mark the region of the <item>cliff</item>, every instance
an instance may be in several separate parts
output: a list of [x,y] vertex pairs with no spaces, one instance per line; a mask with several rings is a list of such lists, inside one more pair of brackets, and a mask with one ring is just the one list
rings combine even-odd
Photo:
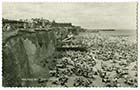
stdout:
[[[3,33],[3,51],[2,49],[3,55],[2,54],[3,58],[3,86],[6,87],[12,87],[31,86],[38,86],[34,84],[38,83],[37,82],[36,79],[46,79],[46,81],[49,77],[49,70],[54,68],[56,63],[56,62],[53,58],[53,57],[55,54],[55,47],[57,43],[54,31],[50,30],[46,31],[47,30],[41,30],[35,31],[35,30],[33,31],[18,31]],[[29,80],[30,79],[32,80]]]

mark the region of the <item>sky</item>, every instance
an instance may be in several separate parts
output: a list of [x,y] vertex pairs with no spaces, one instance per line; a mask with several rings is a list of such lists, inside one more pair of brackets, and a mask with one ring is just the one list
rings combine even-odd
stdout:
[[73,25],[80,26],[87,29],[136,29],[136,20],[137,4],[136,2],[120,3],[92,3],[94,2],[86,3],[63,3],[62,2],[60,3],[40,2],[41,3],[37,2],[33,3],[33,2],[10,2],[3,2],[2,5],[2,14],[3,18],[12,19],[23,19],[40,18],[42,17],[51,21],[55,20],[57,22],[71,22]]

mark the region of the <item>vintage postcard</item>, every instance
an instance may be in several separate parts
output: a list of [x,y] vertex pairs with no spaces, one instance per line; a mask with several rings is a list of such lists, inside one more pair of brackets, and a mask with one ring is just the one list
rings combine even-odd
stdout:
[[138,28],[137,22],[138,4],[137,2],[2,2],[2,86],[5,87],[134,87],[134,88],[138,87],[138,40],[137,36]]

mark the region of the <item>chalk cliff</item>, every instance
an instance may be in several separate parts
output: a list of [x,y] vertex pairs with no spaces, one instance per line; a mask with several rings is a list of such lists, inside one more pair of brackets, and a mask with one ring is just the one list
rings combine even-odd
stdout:
[[[56,62],[53,58],[53,57],[55,54],[55,47],[57,43],[57,42],[54,31],[50,30],[50,31],[43,30],[40,30],[36,31],[18,31],[12,35],[7,36],[3,36],[7,38],[3,38],[3,60],[3,86],[10,87],[10,86],[14,87],[27,86],[35,86],[32,84],[36,84],[37,81],[31,81],[34,82],[36,83],[31,83],[30,84],[31,80],[29,82],[28,79],[39,79],[37,78],[48,79],[49,77],[49,70],[54,68],[56,63]],[[7,33],[6,35],[8,35]]]

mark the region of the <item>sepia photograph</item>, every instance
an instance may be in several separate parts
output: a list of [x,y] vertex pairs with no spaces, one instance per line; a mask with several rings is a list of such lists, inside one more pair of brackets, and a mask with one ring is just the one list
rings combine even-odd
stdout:
[[2,86],[5,87],[129,87],[138,88],[138,24],[137,18],[138,19],[137,13],[138,13],[138,2],[2,2]]

